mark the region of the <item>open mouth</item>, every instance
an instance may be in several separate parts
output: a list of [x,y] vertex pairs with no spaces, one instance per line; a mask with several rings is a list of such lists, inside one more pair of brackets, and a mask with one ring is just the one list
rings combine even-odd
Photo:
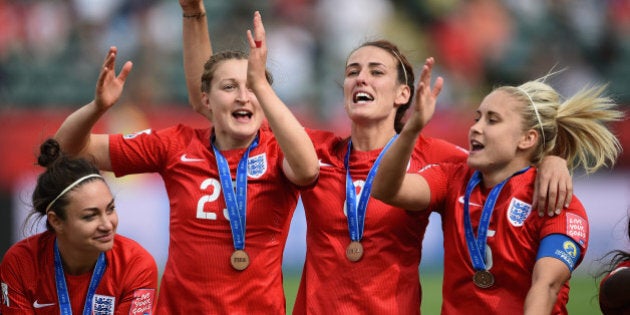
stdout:
[[247,110],[237,110],[232,113],[232,116],[238,120],[247,119],[251,119],[252,115],[253,116],[252,112],[251,112]]
[[364,92],[355,92],[353,96],[353,102],[358,103],[364,103],[371,102],[375,99],[374,98],[371,94]]
[[470,146],[471,150],[469,151],[473,152],[482,150],[485,146],[479,142],[475,140],[471,140],[470,142]]

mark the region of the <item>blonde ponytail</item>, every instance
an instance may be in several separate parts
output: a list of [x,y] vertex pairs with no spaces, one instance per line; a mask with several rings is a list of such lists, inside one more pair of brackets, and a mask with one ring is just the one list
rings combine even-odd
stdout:
[[603,166],[612,167],[622,149],[618,139],[609,128],[608,123],[623,119],[623,112],[616,109],[616,105],[611,98],[603,96],[606,86],[599,86],[583,89],[564,102],[562,98],[551,86],[543,82],[547,77],[527,82],[517,87],[505,86],[497,88],[510,94],[525,105],[522,109],[525,130],[534,129],[540,134],[539,143],[532,156],[532,163],[537,164],[546,155],[555,155],[566,158],[570,171],[582,166],[586,173],[592,173]]
[[623,113],[615,109],[616,105],[611,98],[603,96],[606,86],[591,87],[580,91],[560,105],[556,119],[558,133],[553,154],[564,157],[568,162],[571,169],[582,167],[587,173],[592,173],[603,166],[612,167],[622,150],[619,140],[608,127],[608,123],[623,119]]

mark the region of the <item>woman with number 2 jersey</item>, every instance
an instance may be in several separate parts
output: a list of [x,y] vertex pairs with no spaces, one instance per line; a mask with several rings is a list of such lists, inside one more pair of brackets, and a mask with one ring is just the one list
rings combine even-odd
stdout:
[[[181,125],[162,130],[147,130],[126,136],[90,134],[93,125],[120,96],[125,79],[131,68],[130,62],[124,65],[118,78],[114,74],[115,48],[110,49],[98,83],[95,101],[70,114],[55,136],[69,152],[94,156],[102,169],[114,171],[117,176],[135,173],[157,172],[163,177],[171,205],[169,254],[161,284],[157,310],[158,314],[224,314],[285,313],[285,301],[282,283],[281,261],[290,223],[298,198],[298,186],[310,185],[318,176],[317,158],[312,143],[303,128],[272,90],[266,71],[266,47],[261,16],[257,11],[254,16],[254,34],[248,31],[250,56],[234,51],[214,54],[205,65],[202,81],[202,100],[208,111],[213,128],[195,129]],[[269,126],[261,127],[266,116]]]

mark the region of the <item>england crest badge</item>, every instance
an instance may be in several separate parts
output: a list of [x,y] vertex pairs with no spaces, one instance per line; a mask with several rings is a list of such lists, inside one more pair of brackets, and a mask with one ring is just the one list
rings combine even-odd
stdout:
[[529,204],[516,198],[512,198],[509,205],[507,213],[507,217],[509,221],[513,226],[518,227],[522,226],[527,218],[531,212],[532,206]]
[[92,314],[97,315],[113,315],[115,307],[115,297],[103,295],[95,294],[92,300]]
[[266,153],[264,153],[248,158],[247,168],[247,172],[248,176],[254,178],[258,178],[266,172],[267,168],[267,164]]

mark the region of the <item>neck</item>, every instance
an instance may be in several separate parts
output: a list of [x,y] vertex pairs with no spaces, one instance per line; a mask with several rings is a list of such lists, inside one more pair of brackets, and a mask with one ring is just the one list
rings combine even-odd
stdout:
[[91,252],[79,251],[72,248],[68,246],[62,241],[58,237],[57,243],[63,267],[65,273],[72,275],[80,275],[89,272],[93,269],[100,254],[100,252]]
[[383,148],[396,133],[393,127],[393,124],[388,124],[386,127],[383,123],[378,126],[372,126],[366,127],[353,123],[351,131],[351,137],[354,150],[361,151],[369,151]]
[[249,137],[237,138],[224,134],[214,133],[215,138],[214,139],[214,145],[218,150],[222,151],[227,150],[247,148],[254,140],[257,135],[257,133]]
[[494,170],[480,170],[482,174],[483,180],[483,184],[485,188],[491,188],[510,177],[515,173],[530,165],[530,163],[518,162],[514,161],[514,162],[500,169]]

